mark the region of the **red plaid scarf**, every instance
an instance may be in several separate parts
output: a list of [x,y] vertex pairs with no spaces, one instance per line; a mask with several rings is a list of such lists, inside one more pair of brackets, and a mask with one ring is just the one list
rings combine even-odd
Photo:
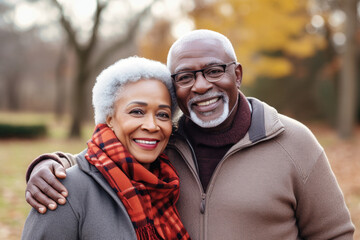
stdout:
[[175,204],[179,196],[179,177],[165,154],[161,154],[155,162],[151,164],[149,171],[135,160],[131,154],[125,149],[111,129],[105,124],[98,124],[96,127],[92,137],[88,142],[88,150],[85,158],[99,170],[117,194],[127,210],[137,234],[137,238],[142,240],[149,239],[191,239],[180,220]]

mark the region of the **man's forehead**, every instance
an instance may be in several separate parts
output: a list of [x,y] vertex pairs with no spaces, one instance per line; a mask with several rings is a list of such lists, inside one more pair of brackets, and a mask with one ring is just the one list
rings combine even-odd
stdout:
[[224,63],[226,54],[219,40],[215,39],[198,39],[184,42],[175,46],[171,53],[172,55],[171,72],[177,72],[181,70],[190,70],[196,68],[203,67],[208,65],[215,64]]
[[189,39],[178,42],[174,47],[172,56],[173,54],[173,57],[175,53],[175,56],[177,52],[182,51],[185,49],[197,48],[199,46],[203,46],[212,48],[221,46],[222,45],[220,40],[213,38],[199,38],[197,39]]

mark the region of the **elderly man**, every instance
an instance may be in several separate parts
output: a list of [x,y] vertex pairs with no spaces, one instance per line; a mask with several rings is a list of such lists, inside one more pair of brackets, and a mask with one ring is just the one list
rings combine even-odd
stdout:
[[[183,36],[174,43],[169,51],[167,64],[174,82],[179,106],[183,113],[168,145],[166,152],[179,173],[181,182],[181,191],[178,208],[182,220],[191,237],[197,239],[353,239],[354,228],[341,191],[331,169],[324,151],[310,131],[304,125],[277,112],[274,108],[254,98],[246,98],[239,89],[242,81],[242,67],[237,61],[233,46],[227,38],[219,33],[207,30],[195,30]],[[57,205],[51,198],[61,204],[65,203],[66,189],[55,178],[53,174],[61,178],[65,177],[64,169],[59,163],[66,167],[75,164],[74,156],[60,153],[42,155],[31,165],[28,172],[29,180],[26,195],[27,201],[41,212],[47,211],[44,205],[53,210]]]

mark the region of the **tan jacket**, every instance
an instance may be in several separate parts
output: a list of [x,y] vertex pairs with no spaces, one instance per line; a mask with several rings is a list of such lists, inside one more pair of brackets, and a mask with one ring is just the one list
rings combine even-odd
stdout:
[[166,152],[180,175],[181,183],[181,192],[178,207],[182,220],[192,239],[214,240],[225,239],[252,239],[256,240],[269,239],[279,240],[302,239],[353,239],[354,228],[341,191],[330,167],[324,151],[308,128],[296,121],[281,115],[273,108],[253,98],[249,98],[252,108],[252,119],[251,126],[247,135],[230,149],[218,165],[205,192],[202,188],[199,178],[196,163],[191,147],[182,135],[181,125],[170,142]]
[[218,165],[205,192],[200,182],[194,154],[191,147],[182,133],[182,125],[173,135],[167,148],[166,152],[179,173],[181,182],[181,191],[178,207],[182,220],[192,239],[196,240],[243,239],[263,240],[330,239],[353,239],[354,228],[341,191],[323,149],[308,128],[296,121],[280,114],[273,108],[255,98],[249,98],[252,108],[252,121],[248,134],[230,149]]

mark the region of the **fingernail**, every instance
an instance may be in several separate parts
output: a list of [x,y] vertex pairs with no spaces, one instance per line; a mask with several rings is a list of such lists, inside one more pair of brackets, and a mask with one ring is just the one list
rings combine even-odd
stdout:
[[66,200],[63,198],[59,198],[58,201],[59,204],[65,204]]
[[48,205],[49,209],[53,210],[54,208],[55,210],[56,205],[54,204],[50,204]]
[[67,192],[63,191],[63,192],[60,193],[65,197],[67,197]]
[[46,210],[44,207],[40,207],[38,210],[39,212],[43,214]]

